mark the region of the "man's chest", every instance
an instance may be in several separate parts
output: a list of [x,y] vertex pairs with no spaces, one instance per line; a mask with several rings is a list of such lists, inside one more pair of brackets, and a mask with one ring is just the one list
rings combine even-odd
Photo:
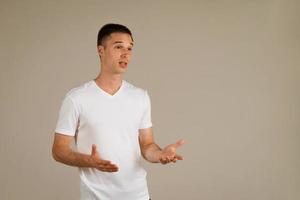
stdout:
[[99,100],[91,101],[81,106],[80,118],[80,122],[81,126],[87,126],[91,128],[96,128],[94,127],[103,128],[112,128],[115,126],[122,127],[132,127],[130,128],[138,127],[142,117],[143,113],[142,105],[139,101],[132,99],[128,99],[123,101],[119,100],[120,101],[107,101],[103,100],[103,101]]

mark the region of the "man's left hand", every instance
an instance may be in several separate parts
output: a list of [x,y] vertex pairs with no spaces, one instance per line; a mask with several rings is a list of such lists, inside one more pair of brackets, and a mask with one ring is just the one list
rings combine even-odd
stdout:
[[161,151],[161,156],[160,154],[159,160],[162,164],[166,164],[171,162],[175,163],[178,160],[183,160],[183,157],[177,154],[176,153],[177,148],[181,146],[186,142],[182,139],[173,144],[171,144],[167,146]]

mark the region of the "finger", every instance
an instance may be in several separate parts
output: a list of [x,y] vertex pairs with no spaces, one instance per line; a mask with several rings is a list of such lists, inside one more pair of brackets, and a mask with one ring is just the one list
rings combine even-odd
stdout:
[[181,146],[185,143],[185,140],[181,139],[179,140],[175,143],[175,148],[177,148]]
[[166,163],[170,161],[170,156],[165,155],[163,156],[162,157],[163,162],[165,162]]
[[170,157],[168,155],[165,160],[167,161],[165,162],[170,162]]
[[115,170],[108,170],[107,172],[111,173],[116,172],[119,170],[117,169]]
[[168,161],[171,162],[174,160],[175,156],[176,155],[172,156],[168,156]]
[[176,162],[178,160],[174,157],[171,157],[169,160],[169,162]]
[[108,169],[115,169],[119,168],[115,165],[106,165],[100,164],[102,165],[98,165],[99,168]]
[[167,163],[166,160],[167,159],[161,158],[159,159],[162,164],[166,164]]
[[97,152],[96,145],[94,143],[92,146],[92,150],[91,155],[95,155]]
[[161,163],[165,162],[165,159],[163,158],[161,158],[159,159]]
[[183,157],[181,155],[177,155],[174,157],[178,160],[183,160]]
[[110,170],[102,167],[100,167],[96,169],[99,169],[97,170],[104,172],[108,172]]
[[118,171],[118,168],[116,167],[110,167],[106,168],[102,168],[106,170],[104,171],[110,172],[114,172]]
[[110,170],[117,170],[118,168],[118,166],[117,166],[113,164],[114,165],[107,165],[109,166],[106,165],[105,167]]
[[165,161],[160,162],[164,165],[168,163]]
[[119,170],[117,169],[102,168],[96,168],[99,170],[105,172],[116,172]]
[[104,160],[100,159],[98,162],[98,164],[109,165],[113,163],[109,160]]
[[110,162],[112,161],[103,160],[99,160],[101,161],[98,161],[97,165],[103,167],[107,168],[112,167],[113,168],[117,168],[117,165],[116,165],[112,163]]
[[[96,168],[101,171],[110,172],[108,171],[114,172],[119,170],[117,169],[119,169],[117,165],[111,163],[107,163],[106,161],[106,163],[102,161],[100,161],[99,163],[98,161]],[[109,160],[108,162],[110,162]]]
[[115,165],[111,164],[112,165],[100,165],[96,168],[102,171],[106,171],[108,172],[112,171],[110,172],[118,171],[119,168]]

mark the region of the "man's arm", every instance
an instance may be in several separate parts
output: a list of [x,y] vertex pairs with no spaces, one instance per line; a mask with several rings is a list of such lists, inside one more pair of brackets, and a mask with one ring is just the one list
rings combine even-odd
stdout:
[[53,144],[52,151],[52,155],[55,160],[59,162],[63,163],[67,165],[81,167],[88,167],[95,168],[101,171],[111,172],[115,172],[118,171],[118,167],[114,164],[111,163],[111,161],[101,159],[95,145],[92,146],[91,154],[84,154],[77,152],[73,151],[70,147],[71,142],[75,138],[72,136],[68,136],[63,134],[55,133],[54,143]]
[[184,140],[180,140],[174,144],[171,144],[162,149],[154,142],[152,127],[144,129],[139,129],[139,140],[141,151],[142,154],[144,158],[150,162],[157,163],[168,164],[166,163],[174,162],[174,163],[178,160],[183,160],[183,157],[177,154],[176,153],[176,149],[183,144],[184,144]]

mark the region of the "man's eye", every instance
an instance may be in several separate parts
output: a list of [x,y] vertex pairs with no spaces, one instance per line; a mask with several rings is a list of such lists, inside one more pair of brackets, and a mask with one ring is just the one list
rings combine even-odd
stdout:
[[129,51],[132,51],[132,48],[128,48]]
[[121,49],[123,47],[121,46],[116,46],[117,49]]

